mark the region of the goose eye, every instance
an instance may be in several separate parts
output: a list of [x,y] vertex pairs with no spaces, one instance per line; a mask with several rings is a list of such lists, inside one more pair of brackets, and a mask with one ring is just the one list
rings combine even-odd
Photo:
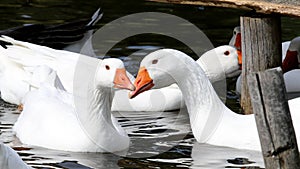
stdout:
[[236,31],[232,32],[235,34],[233,35],[236,35]]
[[225,51],[224,54],[225,55],[227,56],[231,53],[229,51]]
[[106,65],[105,66],[106,70],[110,70],[110,66]]
[[155,64],[159,61],[156,59],[152,61],[152,64]]

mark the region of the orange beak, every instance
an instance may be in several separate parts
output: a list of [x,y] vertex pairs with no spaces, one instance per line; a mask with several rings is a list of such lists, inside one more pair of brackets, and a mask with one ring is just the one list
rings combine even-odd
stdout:
[[240,67],[240,71],[242,68],[242,52],[239,50],[237,50],[238,56],[238,63]]
[[235,42],[234,46],[235,46],[237,50],[241,50],[241,33],[237,33],[236,36]]
[[297,58],[298,52],[296,51],[292,51],[288,50],[286,54],[286,56],[282,64],[282,69],[284,74],[285,73],[293,69],[299,69],[299,65],[298,56]]
[[238,63],[240,67],[240,71],[242,68],[242,58],[241,43],[241,33],[237,33],[236,35],[235,44],[234,45],[237,50],[238,54]]
[[134,91],[129,93],[129,98],[131,99],[135,97],[139,94],[143,92],[151,89],[154,85],[153,81],[150,76],[146,68],[145,67],[141,67],[139,70],[137,77],[134,83],[134,84],[136,88]]
[[114,87],[116,88],[123,89],[127,89],[133,91],[135,90],[135,88],[133,84],[131,82],[126,74],[126,72],[125,68],[121,68],[123,69],[117,69],[116,72],[113,83],[114,83]]

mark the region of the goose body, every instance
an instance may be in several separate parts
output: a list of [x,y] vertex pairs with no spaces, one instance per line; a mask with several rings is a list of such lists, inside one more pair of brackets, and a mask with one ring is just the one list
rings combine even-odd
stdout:
[[[175,82],[176,82],[181,90],[189,113],[190,123],[194,136],[199,143],[206,143],[214,145],[231,147],[240,149],[261,150],[258,134],[254,117],[254,115],[243,115],[237,114],[228,109],[217,96],[212,86],[201,67],[184,53],[172,54],[167,49],[163,55],[154,52],[144,58],[141,63],[139,72],[135,82],[136,90],[130,93],[130,97],[134,97],[140,93],[151,88],[160,88]],[[291,107],[291,113],[296,133],[297,140],[300,140],[299,135],[300,126],[298,121],[300,114],[294,111],[296,101],[292,100],[289,103]],[[171,65],[167,65],[168,61],[176,59],[177,64]],[[155,65],[152,62],[153,60],[157,60]]]
[[[28,78],[26,71],[24,69],[30,70],[33,67],[37,65],[46,65],[56,71],[64,87],[69,93],[73,93],[74,88],[73,84],[74,80],[74,75],[79,57],[89,57],[76,53],[59,50],[55,50],[50,48],[37,45],[26,42],[22,42],[8,37],[2,37],[0,40],[4,41],[3,47],[0,47],[0,57],[15,66],[4,64],[2,65],[6,68],[2,71],[5,76],[3,76],[3,82],[10,81],[11,73],[15,73],[18,69],[21,73],[16,76],[16,80],[12,79],[12,83],[24,87],[20,89],[20,94],[15,95],[13,91],[17,91],[16,87],[4,84],[0,91],[9,90],[9,92],[2,92],[1,97],[6,101],[16,104],[20,104],[23,96],[30,88],[27,83],[24,83],[24,79]],[[135,99],[129,100],[127,95],[127,91],[116,91],[112,106],[112,111],[164,111],[178,109],[184,105],[181,92],[176,85],[175,85],[161,89],[150,90],[140,95]],[[201,65],[212,82],[218,81],[237,74],[236,72],[240,71],[236,59],[237,52],[233,47],[227,46],[221,46],[207,52],[200,57],[197,62]],[[15,96],[15,100],[11,99],[6,99],[6,97],[11,95]],[[128,73],[130,79],[134,80],[133,76]],[[220,60],[220,64],[216,64],[216,60]],[[20,80],[20,78],[23,73],[24,78]],[[149,100],[146,102],[142,102],[139,100]],[[222,66],[222,70],[218,68]]]
[[182,98],[182,94],[180,90],[176,84],[160,89],[155,89],[147,91],[141,95],[133,99],[128,99],[128,91],[121,90],[116,92],[113,100],[112,107],[112,111],[167,111],[176,110],[181,108],[185,106],[184,102]]
[[[94,81],[89,85],[87,90],[79,91],[75,94],[71,94],[64,90],[58,88],[56,84],[59,79],[50,67],[45,76],[55,76],[55,80],[50,82],[48,81],[41,83],[40,87],[36,90],[31,91],[27,93],[24,99],[24,108],[13,128],[14,131],[22,143],[54,149],[67,151],[84,152],[115,152],[127,149],[129,145],[129,138],[124,130],[120,126],[111,114],[111,101],[113,94],[112,87],[128,89],[132,90],[133,86],[126,75],[123,63],[117,59],[106,59],[99,62]],[[87,101],[86,108],[78,107],[78,103],[76,99]]]
[[[33,44],[25,42],[18,41],[8,37],[4,37],[0,39],[4,42],[7,42],[7,46],[1,48],[1,60],[4,60],[1,64],[3,75],[9,74],[13,73],[17,75],[16,78],[21,77],[25,77],[19,81],[21,82],[13,82],[20,85],[26,78],[26,73],[31,71],[29,70],[38,65],[46,65],[55,70],[60,78],[63,85],[69,93],[73,93],[73,80],[76,67],[79,57],[84,55],[67,51],[61,50],[57,50],[46,47]],[[1,80],[2,83],[10,80],[8,79],[4,79],[6,80]],[[20,102],[13,102],[7,101],[15,104],[20,104]],[[26,83],[21,84],[26,86]],[[11,89],[15,91],[15,88]]]

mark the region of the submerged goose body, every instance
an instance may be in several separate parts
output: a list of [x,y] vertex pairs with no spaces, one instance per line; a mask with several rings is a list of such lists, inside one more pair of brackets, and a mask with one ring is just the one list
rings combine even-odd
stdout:
[[[127,89],[133,90],[133,86],[126,75],[123,63],[117,59],[105,59],[99,63],[94,80],[86,91],[81,91],[74,95],[69,93],[64,90],[57,88],[56,83],[45,82],[36,90],[29,92],[24,99],[24,108],[13,128],[14,131],[22,143],[54,149],[67,151],[84,152],[114,152],[124,150],[129,147],[129,138],[124,130],[120,126],[111,114],[111,101],[113,94],[112,87]],[[78,107],[78,102],[73,102],[77,99],[82,99],[88,102],[82,110],[82,107]],[[51,76],[56,72],[48,71]]]
[[[206,143],[214,145],[232,147],[241,149],[260,150],[260,144],[257,130],[254,115],[240,115],[233,112],[226,107],[217,96],[212,86],[201,67],[195,62],[183,53],[174,55],[166,49],[164,55],[159,54],[154,52],[143,59],[138,75],[135,82],[136,90],[129,95],[133,97],[144,91],[153,88],[160,88],[170,84],[176,82],[181,90],[189,113],[190,122],[193,134],[197,141],[201,143]],[[294,120],[294,124],[297,137],[297,140],[300,140],[299,134],[300,126],[297,121],[300,119],[300,114],[295,112],[291,108],[292,119]],[[177,64],[167,65],[170,61],[176,59]],[[153,64],[153,60],[155,60],[155,64]],[[289,106],[293,106],[292,102]]]
[[[18,41],[8,37],[2,37],[1,40],[6,43],[0,50],[0,57],[4,60],[17,66],[8,66],[7,70],[4,74],[8,74],[6,79],[0,81],[10,81],[10,73],[18,72],[14,70],[20,70],[26,78],[27,73],[24,73],[24,70],[29,71],[35,66],[40,65],[46,65],[55,70],[61,80],[63,86],[69,93],[73,93],[73,87],[74,75],[79,57],[89,57],[76,53],[53,49],[25,42]],[[180,90],[174,84],[173,86],[162,89],[151,90],[140,95],[135,99],[129,100],[127,96],[127,91],[117,91],[113,100],[112,109],[114,111],[164,111],[177,109],[181,108],[184,104]],[[200,57],[197,62],[201,65],[212,82],[218,81],[237,74],[236,72],[240,71],[236,59],[237,53],[235,48],[228,46],[221,46],[207,52]],[[23,82],[25,80],[17,78],[17,79],[11,82],[14,84],[20,84],[20,86],[24,86],[21,93],[15,96],[17,101],[13,101],[6,99],[4,100],[15,104],[20,104],[22,98],[29,88],[28,84]],[[9,90],[12,94],[16,89],[14,86],[7,85],[0,90]],[[3,92],[2,99],[10,95]],[[129,78],[133,80],[135,79],[128,73]],[[216,64],[216,60],[220,60],[220,64]],[[149,100],[146,102],[142,102],[139,100]],[[20,74],[14,77],[22,77]]]

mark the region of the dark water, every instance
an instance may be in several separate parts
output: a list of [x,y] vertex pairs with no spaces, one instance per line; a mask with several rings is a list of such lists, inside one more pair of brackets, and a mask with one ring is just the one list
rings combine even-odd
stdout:
[[[180,112],[176,111],[172,112],[122,112],[114,114],[120,123],[128,133],[132,141],[132,144],[129,150],[129,157],[121,157],[117,155],[108,153],[74,153],[51,150],[38,147],[24,147],[13,134],[11,128],[18,117],[16,106],[5,103],[1,101],[0,106],[0,140],[7,144],[14,146],[24,161],[34,168],[144,168],[241,168],[247,166],[253,166],[264,167],[260,153],[229,148],[196,143],[191,133],[186,112]],[[247,11],[208,7],[165,4],[156,3],[139,0],[129,0],[125,1],[107,0],[103,1],[95,0],[86,1],[58,0],[2,0],[0,3],[0,29],[5,29],[26,24],[38,23],[47,24],[57,24],[88,17],[99,7],[102,7],[104,14],[103,18],[98,25],[100,27],[122,16],[139,12],[161,12],[175,15],[185,19],[194,24],[203,31],[215,46],[228,44],[234,27],[239,24],[239,16],[243,14]],[[165,36],[152,34],[134,36],[117,43],[108,53],[109,56],[121,58],[132,73],[136,73],[139,62],[144,55],[142,54],[137,54],[132,58],[128,60],[126,56],[140,50],[149,50],[164,47],[179,49],[189,54],[193,57],[197,56],[185,45],[179,41]],[[292,38],[300,34],[300,18],[288,18],[284,17],[282,20],[282,37],[284,41]],[[237,112],[240,109],[237,105],[238,100],[234,93],[233,88],[235,78],[228,81],[227,105]]]

